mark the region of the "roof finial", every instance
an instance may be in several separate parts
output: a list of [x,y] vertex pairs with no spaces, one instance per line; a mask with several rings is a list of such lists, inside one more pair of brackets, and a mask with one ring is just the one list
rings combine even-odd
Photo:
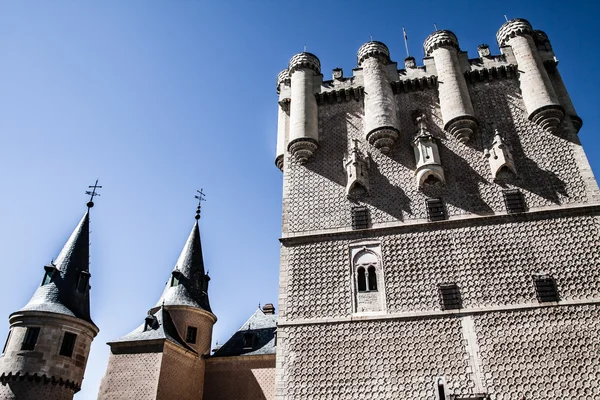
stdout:
[[199,189],[201,190],[197,190],[198,195],[195,195],[195,198],[198,199],[198,205],[197,207],[195,219],[198,220],[200,219],[201,207],[201,203],[202,201],[206,201],[205,196],[204,192],[203,194],[203,189]]
[[96,196],[100,196],[100,194],[98,193],[96,193],[96,189],[102,188],[102,186],[98,186],[98,178],[93,186],[89,186],[89,188],[93,188],[93,190],[91,191],[87,191],[85,192],[86,194],[91,196],[89,202],[87,203],[87,207],[91,209],[94,205],[93,198]]

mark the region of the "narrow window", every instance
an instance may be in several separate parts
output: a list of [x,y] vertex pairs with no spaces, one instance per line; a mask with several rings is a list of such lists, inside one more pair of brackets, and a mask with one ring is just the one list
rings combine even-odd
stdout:
[[438,399],[440,400],[444,400],[446,399],[445,390],[444,384],[442,380],[439,380],[437,384],[438,395]]
[[179,284],[179,273],[177,272],[173,272],[171,279],[170,286],[173,287],[178,286]]
[[252,333],[246,333],[243,335],[244,349],[249,349],[253,348],[254,342],[254,334]]
[[455,283],[448,283],[444,284],[440,284],[438,288],[440,299],[441,306],[442,310],[447,310],[458,309],[462,308],[462,302],[458,285]]
[[545,302],[556,302],[560,300],[555,280],[552,276],[545,274],[535,274],[533,278],[534,278],[534,283],[538,300],[540,303]]
[[46,271],[43,279],[42,286],[49,284],[51,281],[53,273],[52,271]]
[[39,327],[28,327],[23,341],[21,346],[21,350],[33,350],[35,347],[39,335],[40,329]]
[[197,328],[195,327],[188,326],[187,331],[186,338],[186,342],[192,344],[196,344]]
[[9,329],[9,333],[6,340],[3,350],[2,354],[4,354],[5,353],[9,343],[11,336],[12,332],[12,328],[10,331]]
[[357,274],[358,292],[362,292],[366,291],[366,282],[365,269],[361,267],[357,269]]
[[377,278],[375,268],[374,266],[370,266],[368,269],[368,285],[369,291],[376,291],[377,289]]
[[428,217],[429,221],[440,221],[446,219],[446,213],[444,205],[441,198],[431,198],[426,200],[426,205]]
[[87,271],[83,271],[81,272],[80,273],[79,278],[77,286],[77,291],[81,293],[85,293],[87,291],[89,282],[90,275]]
[[526,211],[525,202],[522,193],[517,189],[507,189],[502,191],[504,199],[506,209],[508,214],[517,213],[521,213]]
[[363,229],[367,229],[369,226],[369,211],[367,207],[363,206],[359,206],[355,207],[352,207],[351,214],[352,212],[352,229],[354,230]]
[[71,357],[74,349],[75,344],[77,337],[77,335],[69,332],[65,332],[60,350],[59,355],[70,357]]

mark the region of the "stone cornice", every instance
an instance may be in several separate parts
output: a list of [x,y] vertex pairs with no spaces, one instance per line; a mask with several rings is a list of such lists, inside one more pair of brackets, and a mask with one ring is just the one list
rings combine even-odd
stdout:
[[508,41],[512,38],[519,36],[531,36],[533,33],[533,29],[531,25],[528,20],[517,18],[506,22],[501,26],[496,35],[497,41],[500,47],[506,46]]
[[388,47],[384,43],[377,41],[371,41],[362,45],[359,49],[357,53],[357,57],[358,65],[362,65],[363,61],[369,58],[373,57],[378,59],[382,62],[386,64],[390,63],[390,55]]
[[58,379],[54,376],[40,375],[36,373],[32,374],[29,373],[21,374],[18,371],[15,375],[11,372],[6,373],[4,371],[0,377],[0,383],[4,385],[10,382],[21,382],[25,381],[33,383],[49,384],[61,386],[73,391],[75,393],[79,392],[81,388],[81,383],[75,382],[68,380],[63,380],[62,378],[58,378]]
[[321,65],[319,60],[314,54],[306,52],[302,52],[293,56],[290,60],[288,68],[290,76],[294,73],[293,72],[299,69],[310,69],[314,71],[318,75],[320,75],[320,69]]
[[440,30],[434,32],[427,37],[424,43],[424,48],[426,56],[431,56],[432,52],[437,49],[441,47],[450,47],[454,48],[458,51],[460,51],[458,40],[456,36],[453,32],[446,30]]
[[503,65],[480,68],[470,70],[465,72],[465,77],[469,82],[474,83],[478,82],[502,79],[506,79],[517,78],[517,65],[508,64],[507,65]]
[[66,324],[77,325],[87,329],[91,332],[91,337],[93,338],[99,333],[99,328],[94,324],[79,318],[57,313],[41,311],[24,311],[18,311],[9,315],[9,322],[11,326],[19,325],[24,319],[32,318],[36,319],[37,318],[53,322],[60,325]]

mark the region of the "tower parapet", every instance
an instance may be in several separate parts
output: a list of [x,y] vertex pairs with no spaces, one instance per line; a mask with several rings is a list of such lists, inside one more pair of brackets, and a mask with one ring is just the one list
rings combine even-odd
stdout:
[[289,131],[290,119],[289,115],[290,109],[290,74],[287,68],[278,73],[277,82],[277,93],[279,94],[278,109],[278,118],[277,139],[276,156],[275,163],[280,170],[283,170],[285,149],[289,138]]
[[444,124],[444,129],[462,142],[467,142],[476,130],[477,122],[465,78],[461,69],[458,56],[459,46],[458,40],[453,32],[446,30],[441,30],[433,33],[425,40],[424,45],[425,54],[434,58],[438,79],[439,100]]
[[534,39],[535,33],[530,23],[524,19],[517,18],[504,23],[497,32],[497,41],[500,47],[511,46],[518,66],[520,87],[529,119],[543,128],[553,132],[561,124],[564,117],[564,108],[560,103],[548,74],[544,66]]
[[399,128],[396,103],[388,75],[387,66],[390,62],[390,53],[386,45],[377,41],[370,41],[360,47],[357,54],[358,64],[362,69],[363,73],[365,93],[364,97],[365,109],[365,137],[368,142],[384,153],[389,152],[397,140],[399,133]]
[[307,52],[303,52],[293,56],[289,63],[288,70],[290,75],[291,87],[290,119],[289,126],[289,140],[288,149],[295,158],[301,162],[307,161],[314,153],[318,147],[318,107],[315,95],[315,77],[320,76],[320,60],[314,55]]

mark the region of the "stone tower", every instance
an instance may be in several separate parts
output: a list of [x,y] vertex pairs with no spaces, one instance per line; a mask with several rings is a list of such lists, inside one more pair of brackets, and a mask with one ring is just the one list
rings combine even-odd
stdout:
[[425,41],[423,67],[407,57],[404,69],[398,69],[384,43],[370,42],[360,47],[352,77],[344,77],[342,69],[334,69],[332,79],[323,81],[317,56],[306,53],[295,55],[276,81],[280,107],[276,164],[283,170],[283,218],[275,398],[280,400],[357,398],[372,399],[598,399],[600,332],[600,193],[577,135],[582,125],[556,67],[557,62],[547,35],[534,29],[525,19],[514,19],[503,24],[497,35],[501,55],[492,55],[488,45],[478,46],[478,57],[470,60],[451,31],[435,31]]
[[[0,399],[37,400],[62,400],[71,399],[80,390],[92,341],[99,331],[90,316],[89,286],[89,208],[60,252],[57,258],[44,267],[45,271],[41,284],[25,307],[11,314],[9,318],[10,330],[0,361]],[[94,206],[90,201],[88,207]]]
[[118,399],[178,399],[182,400],[191,399],[197,400],[202,398],[206,362],[205,358],[209,355],[213,328],[216,318],[211,311],[208,294],[209,275],[205,272],[198,221],[199,212],[196,216],[196,221],[159,300],[155,306],[149,310],[143,324],[137,329],[125,336],[109,343],[111,350],[106,373],[102,381],[98,398],[103,400]]

